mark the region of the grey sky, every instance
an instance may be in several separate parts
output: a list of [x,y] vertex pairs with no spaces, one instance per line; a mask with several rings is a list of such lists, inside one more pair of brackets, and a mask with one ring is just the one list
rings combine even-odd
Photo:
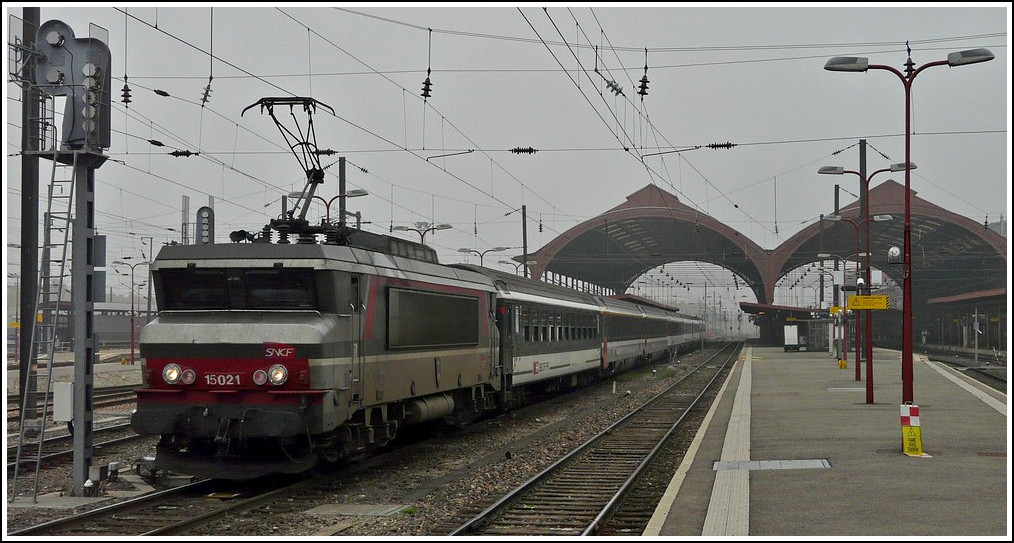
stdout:
[[[904,160],[904,89],[899,79],[886,72],[838,73],[822,70],[832,56],[868,56],[871,62],[903,69],[909,40],[915,65],[946,58],[948,52],[986,46],[997,56],[992,62],[957,68],[937,67],[920,74],[913,86],[912,187],[920,197],[977,221],[1010,219],[1010,4],[947,5],[784,5],[584,4],[397,7],[329,4],[237,7],[194,4],[184,7],[81,7],[41,6],[41,21],[61,19],[83,38],[92,22],[108,31],[113,65],[113,133],[108,162],[98,170],[97,227],[109,237],[109,260],[141,254],[141,237],[154,236],[156,244],[177,238],[182,195],[189,195],[191,216],[214,196],[219,243],[237,228],[256,230],[279,212],[282,194],[302,188],[302,173],[271,119],[254,108],[239,117],[242,110],[264,96],[311,96],[335,110],[314,115],[318,147],[337,150],[349,160],[348,187],[368,189],[370,196],[348,200],[375,233],[420,221],[455,225],[426,237],[444,262],[479,261],[458,248],[518,247],[485,256],[485,265],[514,271],[495,262],[522,253],[520,213],[506,214],[526,204],[530,252],[583,221],[624,202],[626,196],[652,182],[770,250],[833,208],[834,184],[841,184],[843,207],[858,195],[858,178],[817,176],[820,165],[839,165],[858,170],[858,139],[867,138],[869,172]],[[18,86],[8,82],[5,105],[7,144],[5,242],[20,242],[20,115]],[[318,193],[328,199],[337,193],[336,164]],[[119,101],[125,73],[133,93],[129,110]],[[429,67],[433,94],[424,105],[419,92]],[[165,154],[173,148],[200,151],[200,157],[174,158]],[[18,253],[6,250],[7,272],[17,272]],[[606,88],[605,79],[615,79],[625,94],[619,98]],[[648,96],[636,93],[647,62]],[[211,75],[211,95],[204,109],[200,100]],[[51,163],[43,160],[39,175],[48,181]],[[7,15],[22,16],[20,4],[8,4]],[[518,146],[538,149],[536,154],[509,153]],[[707,144],[736,143],[733,149],[708,149]],[[320,205],[308,215],[315,220],[325,213]],[[146,140],[162,140],[168,147],[154,148]],[[881,173],[873,187],[892,176]]]

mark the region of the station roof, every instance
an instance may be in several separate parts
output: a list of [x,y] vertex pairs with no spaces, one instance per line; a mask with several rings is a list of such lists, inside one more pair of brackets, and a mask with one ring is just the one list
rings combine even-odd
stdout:
[[970,302],[987,301],[998,298],[1006,298],[1007,294],[1007,288],[992,289],[984,291],[976,291],[957,295],[931,298],[926,302],[929,304],[936,304],[959,303]]
[[[826,253],[841,261],[856,257],[869,225],[872,266],[901,285],[903,265],[888,262],[888,249],[903,246],[905,215],[905,186],[889,179],[869,189],[869,216],[891,214],[892,220],[886,222],[864,221],[858,200],[837,210],[841,221],[819,220],[803,229],[772,250],[763,249],[741,233],[706,214],[680,202],[678,198],[651,183],[627,197],[627,201],[564,232],[541,249],[527,256],[536,279],[547,271],[623,292],[639,277],[652,268],[676,261],[703,261],[725,267],[743,279],[761,303],[772,300],[776,282],[791,270],[809,266],[807,273],[819,274],[817,254]],[[969,293],[1007,287],[1007,239],[984,225],[923,200],[913,190],[910,197],[913,283],[915,302]],[[820,216],[835,215],[832,208]]]
[[762,284],[763,278],[757,264],[766,251],[740,233],[711,217],[680,202],[677,197],[651,184],[627,197],[627,201],[566,231],[537,252],[527,256],[536,263],[532,268],[534,277],[539,277],[545,271],[579,279],[622,293],[642,274],[653,267],[676,261],[697,261],[710,262],[732,269],[749,284]]

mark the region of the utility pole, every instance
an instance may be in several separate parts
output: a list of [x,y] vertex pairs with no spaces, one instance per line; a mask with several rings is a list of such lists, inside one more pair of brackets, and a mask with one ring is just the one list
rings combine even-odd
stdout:
[[978,338],[979,332],[978,315],[977,306],[974,311],[973,324],[974,350],[974,366],[978,367],[979,363],[978,358]]
[[40,7],[23,7],[23,34],[25,47],[33,50],[31,54],[26,53],[24,68],[24,80],[32,83],[22,85],[22,123],[21,148],[22,152],[21,215],[21,281],[20,302],[21,326],[20,331],[19,390],[26,403],[21,407],[30,418],[35,419],[37,403],[36,393],[37,387],[34,348],[32,344],[34,330],[36,323],[36,302],[38,297],[39,177],[39,160],[34,151],[40,151],[42,146],[40,135],[41,103],[40,92],[35,85],[36,57],[34,50],[40,18]]
[[[147,275],[147,292],[148,290],[147,299],[147,306],[145,323],[151,322],[152,278],[150,266]],[[142,237],[142,246],[145,238],[148,240],[149,254],[145,260],[154,261],[153,237]]]
[[527,228],[526,205],[523,204],[521,209],[522,213],[522,222],[523,244],[523,261],[525,272],[524,277],[529,278],[528,265],[527,267],[528,259]]

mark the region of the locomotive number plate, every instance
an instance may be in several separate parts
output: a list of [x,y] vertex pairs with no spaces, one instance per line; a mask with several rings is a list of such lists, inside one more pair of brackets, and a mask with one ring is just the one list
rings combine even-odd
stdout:
[[206,384],[213,386],[236,386],[241,385],[241,378],[239,374],[207,374],[205,377]]

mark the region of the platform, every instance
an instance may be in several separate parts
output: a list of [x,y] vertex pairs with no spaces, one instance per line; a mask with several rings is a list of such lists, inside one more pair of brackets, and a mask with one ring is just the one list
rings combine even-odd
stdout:
[[874,349],[873,403],[867,403],[864,363],[861,381],[856,381],[853,360],[845,370],[826,352],[786,352],[780,347],[746,347],[643,534],[647,536],[722,537],[767,536],[834,537],[879,536],[993,537],[1010,540],[1009,429],[1005,394],[993,391],[955,370],[917,355],[913,363],[913,403],[920,408],[921,455],[912,455],[911,441],[907,448],[901,420],[902,389],[900,351]]

